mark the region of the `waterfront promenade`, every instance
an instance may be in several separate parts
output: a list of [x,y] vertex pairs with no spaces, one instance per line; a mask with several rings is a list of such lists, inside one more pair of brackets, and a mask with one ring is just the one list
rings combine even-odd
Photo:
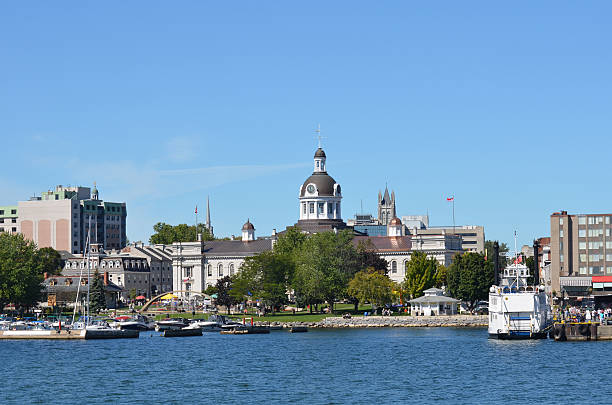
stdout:
[[288,327],[295,326],[306,326],[316,328],[365,328],[388,327],[486,327],[488,323],[488,317],[485,315],[458,315],[454,316],[366,316],[352,316],[351,318],[335,317],[329,317],[317,322],[255,322],[256,325],[268,325]]

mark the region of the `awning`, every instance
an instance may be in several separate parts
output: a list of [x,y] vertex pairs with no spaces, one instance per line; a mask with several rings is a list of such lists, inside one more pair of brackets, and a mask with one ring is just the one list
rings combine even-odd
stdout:
[[592,283],[591,277],[573,277],[569,276],[571,277],[560,277],[560,286],[563,287],[591,287]]
[[166,300],[175,299],[177,298],[177,296],[171,293],[169,293],[159,298],[162,300]]
[[135,296],[135,300],[145,300],[146,298],[145,296],[141,295],[136,297]]

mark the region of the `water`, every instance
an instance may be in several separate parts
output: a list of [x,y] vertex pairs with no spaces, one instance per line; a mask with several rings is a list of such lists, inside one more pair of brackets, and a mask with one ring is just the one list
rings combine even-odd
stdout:
[[5,404],[162,403],[252,403],[283,404],[292,402],[316,404],[429,403],[477,404],[482,403],[610,403],[606,353],[612,350],[612,342],[499,341],[489,340],[485,329],[423,328],[385,328],[381,329],[328,329],[299,334],[275,331],[268,335],[231,336],[208,332],[201,337],[179,338],[162,338],[153,333],[142,333],[139,339],[96,341],[0,341],[2,364],[0,368],[0,402]]

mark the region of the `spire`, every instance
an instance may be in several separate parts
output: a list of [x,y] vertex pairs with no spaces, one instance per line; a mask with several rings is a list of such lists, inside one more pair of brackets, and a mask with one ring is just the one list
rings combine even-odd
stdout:
[[385,191],[383,199],[385,204],[389,204],[390,200],[390,198],[387,186],[385,187]]

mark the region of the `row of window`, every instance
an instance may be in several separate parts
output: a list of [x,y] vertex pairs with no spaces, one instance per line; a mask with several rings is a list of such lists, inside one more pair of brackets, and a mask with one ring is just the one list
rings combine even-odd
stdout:
[[601,275],[605,273],[603,272],[607,272],[607,274],[612,274],[612,267],[596,266],[589,266],[588,268],[585,266],[583,266],[579,268],[579,273],[583,275]]
[[[9,230],[7,227],[6,229],[1,227],[0,228],[0,232],[6,232],[4,231],[8,232]],[[17,232],[17,228],[16,227],[12,227],[11,230],[11,232]]]
[[[581,237],[593,237],[600,237],[604,235],[604,230],[599,228],[597,229],[588,229],[588,233],[586,229],[579,229],[578,232],[578,236]],[[611,229],[605,229],[605,234],[608,238],[612,233]],[[560,236],[562,237],[563,236],[562,232],[560,232]]]
[[[11,223],[17,223],[17,219],[15,218],[11,218]],[[0,218],[0,223],[5,223],[5,218]]]
[[[332,216],[334,212],[334,206],[339,217],[340,213],[340,203],[338,202],[334,204],[333,202],[327,202],[327,213]],[[325,203],[323,202],[317,203],[317,214],[325,214]],[[315,203],[311,201],[308,205],[308,211],[311,215],[315,213]],[[302,210],[303,214],[307,214],[307,204],[302,202]]]
[[[597,262],[601,260],[604,260],[604,255],[602,254],[580,254],[579,257],[579,261],[582,262],[587,262],[587,256],[589,262]],[[608,261],[612,261],[612,254],[606,254],[605,256],[605,260]]]
[[[222,263],[217,264],[217,276],[220,277],[224,277],[224,267]],[[207,267],[207,276],[209,277],[213,277],[213,266],[209,264]],[[232,276],[235,274],[235,266],[232,262],[229,265],[229,275]]]
[[[10,209],[10,214],[12,215],[16,215],[16,213],[17,213],[15,209],[11,210]],[[5,214],[5,210],[0,210],[0,215],[4,215]]]

